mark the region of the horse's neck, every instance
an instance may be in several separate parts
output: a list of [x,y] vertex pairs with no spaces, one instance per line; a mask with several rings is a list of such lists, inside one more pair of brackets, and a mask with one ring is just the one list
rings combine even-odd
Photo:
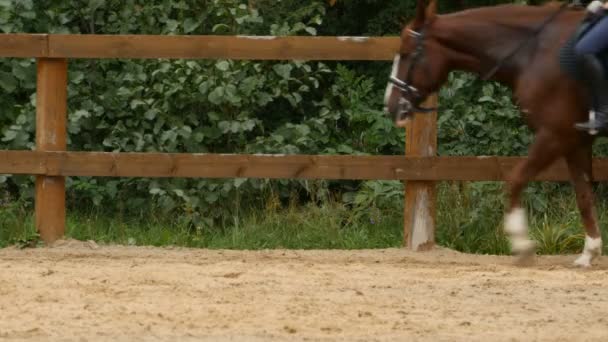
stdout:
[[488,75],[499,63],[503,62],[492,78],[508,85],[512,85],[519,71],[528,63],[531,56],[529,49],[533,48],[535,44],[527,44],[515,55],[505,59],[515,49],[525,41],[533,36],[534,29],[544,18],[543,14],[525,24],[521,19],[508,17],[512,14],[504,13],[505,18],[498,20],[494,17],[470,17],[466,15],[447,16],[438,20],[434,26],[433,35],[445,50],[450,62],[450,69],[467,71],[483,76]]

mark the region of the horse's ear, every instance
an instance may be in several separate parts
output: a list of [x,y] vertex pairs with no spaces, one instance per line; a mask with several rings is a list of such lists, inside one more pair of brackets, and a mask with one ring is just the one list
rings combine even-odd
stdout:
[[417,0],[416,16],[414,20],[414,25],[417,26],[421,26],[425,23],[426,19],[426,10],[428,2],[427,0]]
[[437,0],[418,0],[417,3],[416,16],[414,22],[415,26],[420,26],[424,25],[427,21],[432,20],[436,17],[437,13]]
[[437,1],[435,0],[431,0],[427,7],[426,6],[425,16],[425,20],[434,20],[437,14]]

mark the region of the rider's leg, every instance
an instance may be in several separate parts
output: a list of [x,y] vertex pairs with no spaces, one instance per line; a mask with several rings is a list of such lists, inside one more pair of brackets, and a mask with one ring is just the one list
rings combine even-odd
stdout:
[[593,104],[596,114],[596,118],[587,122],[576,124],[576,127],[583,130],[591,130],[608,128],[608,75],[605,75],[603,66],[597,55],[600,52],[608,47],[608,15],[597,23],[575,46],[575,51],[580,60],[581,68],[587,86],[592,95]]

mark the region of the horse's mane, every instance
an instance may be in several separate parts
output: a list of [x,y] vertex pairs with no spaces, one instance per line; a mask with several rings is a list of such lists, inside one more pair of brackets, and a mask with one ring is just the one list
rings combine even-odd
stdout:
[[[535,27],[539,23],[539,19],[542,20],[558,10],[562,4],[561,2],[552,1],[539,6],[515,4],[505,4],[493,6],[479,7],[443,15],[439,16],[446,19],[470,19],[474,18],[482,21],[500,26],[515,28],[518,27],[523,29]],[[583,9],[575,7],[571,7],[566,10],[570,12],[580,13]]]

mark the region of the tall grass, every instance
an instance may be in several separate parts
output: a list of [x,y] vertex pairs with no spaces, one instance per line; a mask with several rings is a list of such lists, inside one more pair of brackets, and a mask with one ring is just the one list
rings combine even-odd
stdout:
[[[403,185],[399,182],[382,182],[374,181],[365,183],[358,192],[345,197],[345,201],[328,201],[318,204],[267,205],[260,209],[244,209],[240,216],[221,226],[196,228],[177,217],[169,217],[153,212],[147,212],[134,215],[117,215],[99,209],[85,212],[69,211],[66,235],[71,238],[129,245],[176,246],[235,249],[357,249],[398,247],[402,245],[403,199]],[[437,241],[439,245],[469,253],[492,254],[510,254],[509,244],[502,230],[504,198],[501,182],[479,182],[473,183],[445,182],[438,185],[437,218]],[[539,254],[579,253],[584,242],[584,234],[573,194],[570,189],[554,186],[534,185],[526,192],[525,201],[530,221],[531,237],[537,241]],[[36,238],[31,208],[24,204],[14,203],[0,207],[0,247],[12,244],[27,244]],[[599,201],[598,212],[603,214],[607,207],[605,201]],[[600,214],[600,226],[608,226],[608,217]],[[604,241],[608,241],[608,233],[604,230]]]
[[[495,182],[459,183],[446,183],[439,187],[437,240],[441,245],[468,253],[495,254],[510,254],[509,243],[503,231],[503,220],[505,205],[503,183]],[[538,254],[568,254],[580,252],[584,243],[584,231],[574,196],[570,189],[552,185],[534,184],[525,193],[523,202],[527,210],[529,220],[531,238],[538,242]],[[604,212],[606,208],[606,201],[598,201],[598,212]],[[605,227],[608,223],[605,216],[600,215],[600,226]],[[608,235],[604,229],[604,241]]]
[[142,216],[119,220],[110,218],[103,214],[77,214],[69,218],[67,235],[80,240],[92,239],[103,242],[115,242],[123,244],[152,245],[156,246],[175,245],[193,247],[236,249],[264,249],[277,248],[300,249],[351,249],[393,247],[399,246],[402,236],[399,216],[374,224],[347,223],[347,209],[336,204],[325,204],[319,206],[311,205],[303,207],[290,207],[279,210],[251,211],[237,223],[229,226],[203,229],[196,229],[175,219],[171,220],[150,219]]
[[28,240],[33,239],[36,235],[34,225],[34,218],[31,212],[31,208],[20,202],[9,203],[5,202],[0,205],[0,247],[4,247],[9,244],[18,243],[24,243]]

